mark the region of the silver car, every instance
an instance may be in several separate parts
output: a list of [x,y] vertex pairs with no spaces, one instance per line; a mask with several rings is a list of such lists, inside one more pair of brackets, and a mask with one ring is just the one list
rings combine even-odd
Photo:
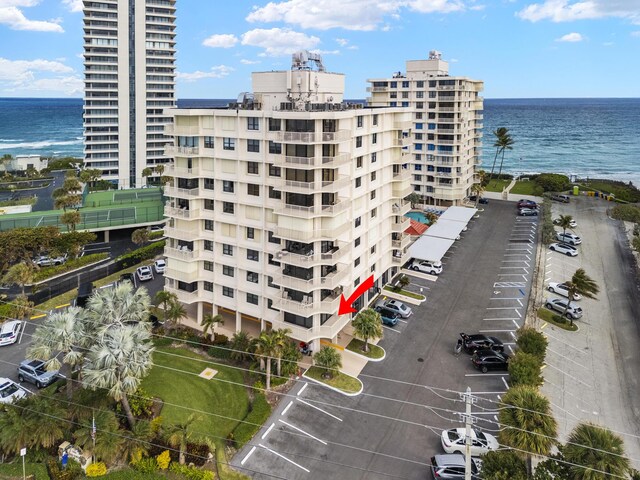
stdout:
[[568,299],[547,299],[545,302],[545,307],[550,310],[554,310],[562,314],[566,315],[567,318],[578,319],[582,317],[583,313],[582,308],[570,303]]
[[398,314],[403,318],[408,318],[413,314],[412,309],[403,303],[397,300],[388,300],[382,305],[386,308]]
[[58,377],[59,370],[47,371],[45,367],[45,362],[38,360],[23,360],[18,368],[18,378],[21,383],[27,381],[33,384],[39,389],[49,385],[55,381]]
[[[464,455],[458,454],[442,454],[431,457],[431,471],[434,479],[439,480],[464,480],[465,476],[465,459]],[[471,457],[471,478],[474,480],[480,480],[481,460]]]

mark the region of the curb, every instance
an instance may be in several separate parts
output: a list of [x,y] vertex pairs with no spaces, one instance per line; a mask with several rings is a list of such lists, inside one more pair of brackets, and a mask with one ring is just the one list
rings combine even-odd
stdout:
[[426,296],[424,299],[420,300],[397,293],[387,290],[383,288],[381,292],[377,298],[384,297],[388,297],[399,300],[414,305],[420,305],[426,301]]
[[379,348],[383,350],[383,356],[379,358],[371,358],[359,353],[349,349],[346,347],[344,348],[344,352],[348,352],[364,359],[368,361],[375,362],[379,362],[383,361],[386,357],[387,353],[385,349],[382,346],[374,345]]
[[325,387],[336,392],[346,396],[353,397],[360,395],[362,392],[364,387],[362,381],[357,378],[342,372],[341,373],[357,380],[361,385],[360,391],[353,393],[349,393],[331,386],[325,383],[310,377],[306,375],[306,371],[301,375],[308,380]]

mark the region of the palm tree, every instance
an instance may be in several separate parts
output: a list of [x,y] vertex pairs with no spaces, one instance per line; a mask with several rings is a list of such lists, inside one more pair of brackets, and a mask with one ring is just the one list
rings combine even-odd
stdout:
[[557,431],[557,423],[551,413],[549,400],[538,392],[537,388],[526,385],[511,387],[502,398],[503,407],[499,414],[499,422],[502,428],[499,434],[500,444],[515,449],[525,456],[529,474],[531,471],[532,455],[548,455],[556,443]]
[[151,424],[148,420],[139,420],[123,439],[119,454],[131,463],[138,461],[143,457],[147,455],[150,440],[153,438],[154,434],[153,428]]
[[68,433],[69,426],[64,419],[65,415],[65,408],[60,404],[59,400],[41,396],[30,396],[28,402],[29,411],[25,410],[23,414],[33,416],[34,427],[32,431],[32,444],[35,446],[49,449],[59,443]]
[[20,286],[22,296],[25,296],[25,285],[33,283],[35,276],[36,268],[32,262],[23,261],[14,265],[7,270],[2,280],[6,284],[15,284]]
[[247,360],[250,356],[249,350],[250,350],[252,343],[250,336],[244,331],[240,331],[233,334],[230,345],[232,351],[230,355],[233,360],[242,361]]
[[513,148],[514,141],[509,133],[505,132],[504,136],[500,139],[499,139],[497,143],[500,143],[501,153],[501,161],[499,170],[498,177],[499,178],[501,174],[504,160],[505,152],[507,150],[512,150]]
[[[588,276],[583,268],[578,268],[574,274],[570,282],[566,282],[568,289],[568,299],[573,299],[577,293],[587,298],[594,299],[599,292],[599,287],[594,279]],[[568,301],[563,315],[566,315],[571,301]],[[570,320],[573,326],[573,316]]]
[[165,170],[165,166],[162,164],[156,164],[154,168],[154,172],[159,176],[162,177],[163,174]]
[[497,148],[489,177],[489,182],[491,181],[495,169],[495,165],[497,161],[497,158],[500,152],[501,148],[501,139],[508,133],[508,129],[504,127],[498,127],[492,134],[497,138],[493,146]]
[[185,454],[187,447],[188,441],[192,438],[193,434],[189,427],[199,419],[195,413],[191,413],[185,422],[173,425],[170,426],[167,435],[167,442],[173,447],[179,449],[179,463],[184,466],[185,463]]
[[169,309],[166,313],[168,320],[176,326],[180,325],[182,320],[188,317],[187,312],[183,304],[178,301],[169,303]]
[[[27,351],[27,358],[39,359],[47,362],[47,368],[53,370],[60,369],[67,380],[66,385],[67,396],[70,401],[73,396],[73,382],[72,377],[74,370],[82,364],[88,343],[90,339],[86,331],[85,313],[83,309],[78,307],[69,307],[67,310],[55,313],[45,318],[40,326],[34,332],[31,345]],[[58,356],[63,357],[59,361]]]
[[121,404],[126,414],[131,429],[136,423],[128,399],[128,395],[134,394],[152,366],[152,354],[154,349],[152,345],[149,325],[145,322],[133,324],[121,325],[114,323],[112,327],[105,330],[86,356],[86,363],[83,368],[83,385],[87,388],[96,389],[100,388],[107,389],[110,396]]
[[145,288],[134,289],[133,285],[129,282],[123,282],[112,288],[99,290],[90,297],[86,306],[87,317],[92,327],[97,334],[102,334],[108,329],[116,325],[120,326],[134,324],[141,322],[148,326],[148,320],[150,300],[149,296]]
[[34,423],[34,416],[24,415],[25,409],[12,405],[3,405],[3,413],[0,417],[0,450],[6,454],[11,455],[17,455],[20,451],[20,449],[28,446],[32,446]]
[[580,423],[570,434],[566,445],[562,449],[564,459],[569,463],[568,468],[571,480],[608,480],[613,477],[625,477],[631,470],[630,460],[625,456],[623,440],[617,435],[605,428],[589,423]]
[[323,377],[332,378],[334,371],[342,368],[341,355],[334,348],[327,346],[323,346],[313,357],[315,365],[324,370]]
[[405,200],[410,202],[411,206],[411,208],[415,208],[415,204],[417,204],[421,199],[420,195],[415,192],[410,193],[406,198],[405,196]]
[[280,376],[281,374],[281,368],[282,358],[287,345],[290,341],[289,335],[293,332],[288,328],[283,329],[278,329],[273,333],[275,337],[276,343],[275,355],[277,360],[277,375]]
[[485,189],[482,183],[475,183],[471,186],[471,190],[472,194],[476,196],[475,202],[475,206],[477,209],[479,201],[482,195],[485,191]]
[[147,186],[148,184],[149,178],[154,172],[153,168],[147,167],[142,170],[142,176],[146,179],[145,182]]
[[121,432],[119,429],[119,422],[114,412],[109,410],[98,410],[91,416],[81,422],[81,425],[73,434],[76,444],[84,449],[93,450],[93,441],[92,432],[94,419],[96,428],[95,449],[92,453],[99,459],[108,463],[116,459],[123,444],[123,436],[129,436],[129,432]]
[[224,318],[219,314],[216,315],[208,314],[204,316],[201,325],[203,328],[203,336],[206,336],[209,329],[211,332],[212,341],[215,340],[215,336],[214,327],[218,324],[224,324]]
[[23,319],[29,315],[33,310],[34,302],[29,300],[28,297],[24,295],[20,295],[14,299],[12,303],[11,314],[14,317],[18,319]]
[[67,226],[67,231],[75,231],[77,226],[81,221],[81,215],[79,211],[71,211],[69,212],[64,212],[60,217],[60,222]]
[[164,313],[164,320],[166,323],[169,307],[172,304],[178,302],[178,298],[176,294],[172,292],[169,292],[165,290],[162,290],[157,292],[154,298],[156,304],[162,304]]
[[383,335],[382,323],[380,314],[371,308],[363,309],[352,319],[352,326],[354,329],[355,336],[358,337],[364,341],[363,351],[368,353],[369,349],[368,344],[369,339],[381,338]]
[[278,347],[278,339],[275,332],[270,332],[262,331],[257,340],[255,353],[261,357],[261,362],[266,360],[266,391],[270,390],[271,363]]
[[557,220],[557,225],[559,225],[563,230],[563,235],[566,234],[566,230],[571,227],[571,222],[573,221],[573,217],[570,215],[560,215],[560,216]]

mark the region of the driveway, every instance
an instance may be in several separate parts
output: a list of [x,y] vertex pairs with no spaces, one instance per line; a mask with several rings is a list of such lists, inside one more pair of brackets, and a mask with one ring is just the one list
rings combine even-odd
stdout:
[[312,384],[304,385],[302,381],[281,402],[265,426],[247,446],[234,457],[233,466],[248,469],[253,478],[269,478],[273,474],[289,479],[307,478],[376,479],[400,478],[415,479],[428,478],[430,456],[441,452],[440,435],[442,430],[463,424],[459,413],[465,410],[458,394],[469,386],[478,397],[475,409],[486,431],[495,430],[495,402],[506,389],[506,373],[482,374],[474,369],[467,354],[455,356],[454,347],[460,332],[472,333],[479,332],[500,337],[508,346],[513,346],[512,334],[524,321],[536,251],[537,217],[517,217],[515,203],[491,201],[469,227],[443,260],[444,272],[436,279],[412,277],[410,288],[427,294],[427,301],[414,309],[414,313],[395,335],[385,331],[385,337],[379,344],[387,350],[387,358],[381,363],[368,363],[359,378],[364,382],[364,394],[354,398],[349,398]]

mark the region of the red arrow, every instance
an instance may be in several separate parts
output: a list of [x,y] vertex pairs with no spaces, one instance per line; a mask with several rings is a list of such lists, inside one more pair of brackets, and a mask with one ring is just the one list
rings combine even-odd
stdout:
[[351,305],[369,289],[374,286],[374,276],[372,275],[359,285],[349,298],[345,300],[344,294],[341,295],[340,303],[338,313],[338,315],[342,315],[355,312],[357,311]]

